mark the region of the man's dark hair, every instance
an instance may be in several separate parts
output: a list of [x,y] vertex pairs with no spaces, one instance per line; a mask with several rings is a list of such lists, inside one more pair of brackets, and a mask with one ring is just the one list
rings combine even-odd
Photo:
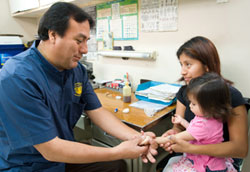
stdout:
[[94,21],[91,16],[84,11],[84,10],[73,4],[64,2],[57,2],[51,6],[43,16],[40,21],[38,29],[39,40],[47,40],[49,39],[48,32],[50,30],[52,30],[59,34],[59,36],[63,37],[65,33],[69,26],[69,21],[72,17],[76,22],[80,23],[86,21],[90,22],[89,23],[91,29],[94,25]]

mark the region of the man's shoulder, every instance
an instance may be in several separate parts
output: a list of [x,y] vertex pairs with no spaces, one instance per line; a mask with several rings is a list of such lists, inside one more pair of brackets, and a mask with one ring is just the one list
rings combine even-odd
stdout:
[[4,66],[1,71],[1,77],[8,77],[29,76],[35,75],[37,73],[36,71],[38,66],[39,66],[36,61],[37,60],[33,60],[36,58],[36,54],[30,49],[29,49],[25,51],[12,57],[8,60]]

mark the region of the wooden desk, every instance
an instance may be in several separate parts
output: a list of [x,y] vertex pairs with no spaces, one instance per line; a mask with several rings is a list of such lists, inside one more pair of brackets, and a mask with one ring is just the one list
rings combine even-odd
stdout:
[[[176,104],[171,105],[160,111],[156,113],[153,117],[149,117],[145,114],[143,110],[138,108],[130,107],[130,103],[124,103],[121,98],[120,100],[115,98],[117,97],[115,96],[121,96],[122,98],[122,94],[119,92],[104,88],[100,89],[96,89],[95,92],[96,93],[104,108],[105,108],[111,112],[120,119],[124,122],[133,126],[134,127],[141,129],[146,129],[150,128],[157,123],[157,121],[164,117],[166,115],[175,110]],[[131,99],[132,99],[131,103],[138,101],[133,93]],[[123,108],[124,110],[125,108],[129,108],[131,110],[127,114],[122,112]],[[115,113],[114,111],[117,107],[119,111]]]
[[[123,103],[122,99],[116,99],[116,96],[122,96],[122,94],[118,92],[108,89],[102,89],[96,89],[95,91],[103,106],[105,108],[111,112],[121,120],[130,126],[138,131],[142,130],[145,131],[152,131],[158,136],[162,135],[168,129],[172,128],[171,118],[170,114],[175,110],[176,104],[172,105],[156,113],[154,117],[147,117],[143,110],[138,108],[130,107],[130,103]],[[162,149],[158,149],[158,155],[154,157],[157,159],[155,164],[148,163],[146,164],[142,163],[141,158],[133,159],[126,159],[125,161],[127,164],[127,172],[156,172],[156,166],[162,159],[168,155],[168,153]],[[121,143],[122,141],[108,134],[95,125],[93,123],[92,128],[92,135],[93,133],[92,145],[98,146],[109,147],[115,146]],[[121,112],[125,108],[129,108],[130,110],[128,114]],[[132,102],[138,101],[132,93]],[[113,111],[118,107],[118,113]]]

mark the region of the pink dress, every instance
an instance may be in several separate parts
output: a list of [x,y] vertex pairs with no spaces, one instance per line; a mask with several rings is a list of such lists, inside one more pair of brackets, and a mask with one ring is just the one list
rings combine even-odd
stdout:
[[[195,117],[190,123],[187,129],[187,133],[188,132],[196,139],[194,140],[189,142],[196,145],[214,144],[217,143],[221,143],[223,140],[223,123],[213,118],[209,119],[204,117],[196,116]],[[232,159],[221,158],[205,155],[186,154],[186,158],[184,155],[179,162],[173,165],[173,171],[180,172],[180,170],[183,171],[188,171],[184,169],[186,168],[190,169],[189,170],[193,168],[193,170],[191,171],[205,172],[207,166],[212,171],[220,170],[224,170],[228,167],[228,171],[236,171],[233,167],[231,163]],[[192,164],[190,160],[192,160],[194,164]]]

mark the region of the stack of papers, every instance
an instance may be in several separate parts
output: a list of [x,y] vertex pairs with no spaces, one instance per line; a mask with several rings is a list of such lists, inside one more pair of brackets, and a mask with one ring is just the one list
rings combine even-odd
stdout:
[[165,108],[166,107],[168,106],[166,105],[165,105],[154,103],[141,100],[142,101],[135,102],[129,105],[129,106],[134,107],[141,109],[152,109],[156,112],[157,112]]
[[177,86],[169,84],[161,84],[159,85],[150,87],[144,90],[136,91],[135,94],[141,96],[147,97],[148,99],[157,100],[168,103],[169,102],[175,98],[176,94],[178,91],[180,87],[181,86]]

